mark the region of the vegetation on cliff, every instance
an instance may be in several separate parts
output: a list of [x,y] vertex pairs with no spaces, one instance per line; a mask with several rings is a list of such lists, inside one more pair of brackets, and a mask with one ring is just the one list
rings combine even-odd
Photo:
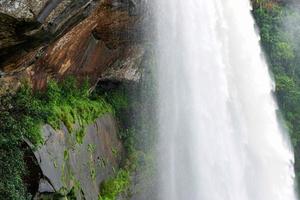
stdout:
[[153,179],[155,172],[153,153],[151,152],[153,149],[155,133],[154,127],[154,110],[152,109],[154,96],[149,87],[153,89],[152,82],[141,81],[138,85],[132,86],[122,86],[118,88],[107,91],[98,88],[97,93],[106,98],[107,102],[113,106],[115,112],[115,116],[118,122],[120,130],[118,132],[119,139],[122,141],[126,154],[120,170],[116,171],[113,176],[103,182],[100,186],[99,200],[117,200],[120,196],[126,199],[138,194],[147,195],[146,193],[153,188]]
[[300,176],[300,161],[299,157],[300,153],[300,86],[300,40],[299,36],[300,24],[299,25],[300,17],[300,12],[291,7],[290,5],[282,3],[278,3],[279,1],[258,0],[256,1],[252,1],[254,4],[253,16],[254,16],[260,31],[261,43],[266,54],[266,56],[274,76],[276,84],[276,88],[275,92],[277,97],[279,106],[285,119],[287,127],[291,136],[293,145],[295,150],[295,167],[298,180]]
[[114,178],[109,179],[102,183],[102,184],[100,187],[100,189],[99,200],[116,200],[116,199],[120,194],[125,192],[129,189],[130,183],[130,172],[127,170],[122,169],[120,170],[119,170]]
[[74,78],[67,78],[60,83],[50,80],[44,91],[33,91],[29,86],[25,84],[15,93],[8,93],[0,98],[0,121],[6,122],[0,124],[0,146],[1,156],[0,165],[1,171],[0,192],[0,196],[6,196],[8,200],[18,199],[23,200],[31,199],[31,195],[27,190],[26,184],[24,180],[28,173],[24,157],[25,150],[30,147],[25,143],[28,142],[38,149],[44,143],[43,139],[41,135],[41,126],[47,123],[51,125],[54,129],[60,129],[62,125],[65,125],[69,132],[76,134],[77,142],[82,144],[85,131],[85,126],[92,123],[95,119],[105,113],[113,113],[118,120],[120,128],[118,135],[124,146],[126,151],[126,155],[120,170],[114,170],[114,174],[100,185],[100,190],[99,199],[104,200],[114,200],[120,195],[131,196],[131,190],[132,180],[138,171],[143,172],[138,176],[144,180],[150,177],[142,177],[141,174],[145,171],[149,174],[153,174],[148,166],[152,166],[153,160],[145,144],[153,142],[153,134],[148,134],[144,132],[150,129],[144,127],[152,125],[152,118],[148,118],[141,120],[135,119],[142,116],[136,116],[132,113],[137,113],[144,109],[150,109],[152,106],[145,106],[152,101],[150,98],[146,102],[130,92],[139,90],[146,91],[139,88],[126,89],[126,87],[120,87],[111,90],[103,89],[97,89],[92,93],[89,92],[90,85],[86,82],[78,86]]
[[100,186],[99,200],[114,200],[122,197],[129,200],[132,196],[137,199],[143,198],[144,199],[155,199],[153,192],[156,186],[156,178],[157,170],[154,155],[154,148],[156,141],[156,110],[152,108],[156,103],[156,84],[153,69],[155,66],[155,62],[153,53],[149,47],[147,55],[141,68],[145,70],[139,83],[128,85],[124,84],[114,89],[101,89],[101,84],[95,92],[105,97],[107,102],[113,106],[120,129],[118,133],[119,138],[122,142],[126,152],[126,156],[122,165],[122,169],[118,171],[109,179],[103,182]]
[[[50,81],[44,92],[33,92],[31,88],[25,85],[20,88],[15,94],[7,94],[0,97],[0,121],[4,123],[0,123],[0,150],[1,154],[0,165],[1,170],[0,174],[1,178],[0,185],[0,196],[4,197],[8,200],[20,200],[31,199],[23,180],[27,173],[26,165],[24,159],[25,141],[30,141],[36,148],[44,143],[41,134],[41,126],[46,123],[51,125],[56,129],[60,129],[61,123],[65,124],[69,131],[73,131],[74,125],[77,124],[82,128],[79,130],[84,130],[84,126],[91,123],[100,116],[105,113],[113,112],[113,107],[105,101],[104,97],[97,95],[91,95],[89,92],[89,86],[87,82],[79,88],[74,79],[68,78],[60,84],[54,81]],[[78,137],[79,143],[85,131],[80,131]]]

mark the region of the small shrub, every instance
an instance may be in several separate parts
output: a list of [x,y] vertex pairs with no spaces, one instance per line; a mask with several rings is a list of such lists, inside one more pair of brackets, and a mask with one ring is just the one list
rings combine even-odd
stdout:
[[100,192],[98,200],[116,200],[118,196],[119,195],[124,192],[125,192],[129,189],[130,183],[130,172],[123,169],[122,169],[118,171],[115,177],[103,182],[100,187]]

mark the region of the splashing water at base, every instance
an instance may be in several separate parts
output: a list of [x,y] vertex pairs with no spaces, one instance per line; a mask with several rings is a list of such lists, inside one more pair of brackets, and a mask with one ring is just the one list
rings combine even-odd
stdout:
[[158,92],[159,130],[160,190],[159,199],[164,200],[296,200],[294,181],[293,154],[288,141],[278,122],[276,114],[277,106],[272,96],[273,85],[265,62],[261,55],[259,40],[254,27],[254,21],[250,12],[251,7],[248,0],[157,0],[155,5],[157,28]]

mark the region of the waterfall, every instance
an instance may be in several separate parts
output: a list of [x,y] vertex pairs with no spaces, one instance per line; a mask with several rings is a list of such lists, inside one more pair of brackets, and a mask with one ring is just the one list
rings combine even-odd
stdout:
[[278,107],[272,95],[274,86],[259,45],[259,38],[255,30],[255,24],[251,14],[251,6],[248,0],[156,0],[154,7],[156,15],[157,38],[156,51],[157,64],[159,140],[158,150],[160,178],[159,200],[296,200],[293,165],[294,161],[293,152],[286,133],[278,121],[277,113]]

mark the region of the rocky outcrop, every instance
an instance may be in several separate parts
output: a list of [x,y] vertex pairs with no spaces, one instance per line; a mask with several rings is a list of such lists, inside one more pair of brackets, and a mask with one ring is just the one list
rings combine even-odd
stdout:
[[13,0],[15,1],[7,0],[2,0],[0,3],[0,12],[8,15],[19,20],[28,21],[37,21],[45,26],[52,25],[56,25],[62,21],[68,21],[70,17],[75,16],[75,13],[81,12],[84,7],[91,6],[95,2],[92,0],[78,0],[74,1],[68,0]]
[[[53,78],[60,79],[71,74],[81,80],[89,77],[90,80],[95,82],[100,79],[119,81],[138,81],[140,76],[139,67],[143,59],[144,49],[144,44],[143,29],[146,20],[144,15],[137,15],[139,8],[138,3],[131,1],[105,1],[101,2],[81,0],[79,1],[73,1],[66,6],[62,7],[63,12],[51,18],[51,23],[45,17],[40,15],[35,18],[44,23],[37,31],[29,36],[26,31],[21,32],[17,31],[17,27],[12,27],[10,40],[12,40],[9,44],[12,51],[4,52],[3,56],[9,55],[14,55],[5,59],[0,65],[0,69],[2,76],[30,80],[36,88],[42,88],[45,84],[48,78]],[[25,51],[20,48],[14,52],[14,48],[20,44],[26,44],[34,38],[38,38],[36,34],[41,35],[41,41],[34,45],[30,42],[31,47],[27,47]],[[48,1],[39,11],[41,13],[46,12],[48,4],[52,2],[54,7],[55,2],[60,2],[57,7],[67,1],[53,1]],[[81,16],[74,20],[74,16],[80,15],[83,13],[90,13],[87,18]],[[17,25],[18,19],[8,17],[13,22],[9,23]],[[18,38],[13,35],[17,33],[26,36]],[[1,51],[1,41],[0,37],[0,53]],[[88,12],[84,11],[89,8]]]
[[45,141],[44,145],[37,149],[34,153],[42,174],[40,177],[38,190],[35,199],[42,199],[46,197],[61,196],[66,196],[72,192],[77,199],[83,199],[92,200],[97,199],[99,192],[99,187],[102,181],[103,181],[113,174],[114,170],[118,169],[118,168],[123,156],[123,148],[117,136],[117,128],[113,117],[109,115],[105,115],[105,116],[98,118],[95,122],[86,128],[82,144],[78,142],[78,136],[75,130],[73,133],[69,133],[64,125],[61,126],[61,130],[55,130],[50,126],[46,124],[43,128],[43,133]]
[[[141,75],[140,66],[144,59],[145,52],[144,29],[147,17],[143,9],[144,1],[128,0],[78,0],[74,1],[68,0],[16,0],[12,1],[2,0],[0,4],[0,95],[8,91],[15,90],[25,81],[32,84],[35,89],[42,89],[50,78],[60,80],[67,76],[73,76],[80,81],[88,78],[93,83],[106,82],[139,82]],[[112,174],[114,170],[118,168],[122,158],[123,152],[122,146],[116,135],[117,128],[112,116],[104,116],[87,128],[82,144],[78,143],[76,133],[69,133],[63,125],[60,130],[55,130],[48,125],[43,126],[43,132],[46,143],[33,153],[39,170],[35,170],[27,180],[31,180],[35,177],[38,181],[30,191],[37,192],[34,199],[58,199],[72,193],[78,199],[97,199],[100,183]],[[34,162],[29,162],[30,169]]]
[[[26,56],[27,53],[32,50],[48,44],[64,34],[74,26],[87,17],[98,4],[92,0],[80,0],[76,1],[64,0],[46,0],[40,1],[30,0],[20,1],[22,0],[8,1],[5,0],[0,2],[0,26],[1,24],[0,33],[0,65],[5,65]],[[2,37],[4,34],[5,38]]]
[[[134,46],[122,45],[122,43],[130,42],[124,38],[120,37],[118,33],[115,37],[112,33],[109,38],[108,36],[97,30],[103,30],[105,26],[107,30],[111,29],[110,33],[116,31],[116,34],[121,28],[126,29],[126,24],[129,26],[137,20],[134,18],[130,18],[127,11],[113,10],[110,7],[102,6],[90,16],[75,27],[60,39],[48,48],[43,58],[39,60],[36,66],[35,80],[35,85],[42,86],[44,81],[49,74],[59,77],[67,74],[72,75],[76,74],[77,77],[81,77],[83,78],[88,76],[90,79],[95,80],[108,68],[112,65],[124,55],[128,54]],[[50,72],[47,74],[44,71]],[[102,34],[104,36],[100,39]]]

